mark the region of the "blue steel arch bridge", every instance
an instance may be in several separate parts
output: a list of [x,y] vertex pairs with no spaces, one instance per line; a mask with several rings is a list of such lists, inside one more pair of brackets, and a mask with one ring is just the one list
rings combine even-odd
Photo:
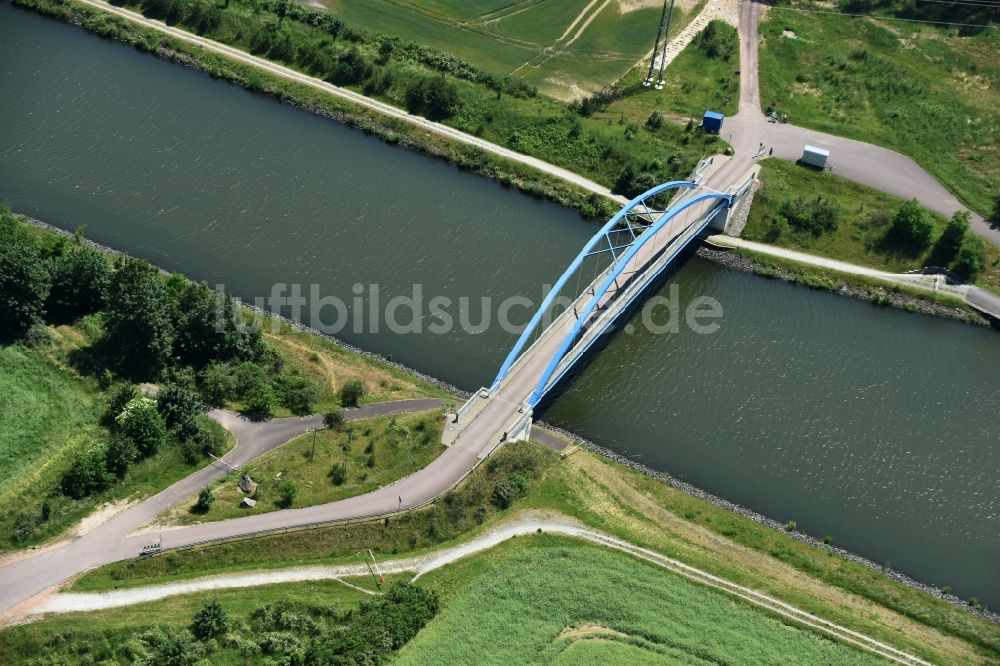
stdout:
[[691,181],[672,181],[656,186],[631,200],[590,239],[552,287],[507,356],[490,386],[478,390],[450,419],[444,438],[446,444],[459,445],[482,458],[506,439],[526,439],[530,434],[532,411],[632,303],[641,298],[648,287],[707,227],[723,228],[728,213],[749,186],[749,180],[731,193],[717,192]]

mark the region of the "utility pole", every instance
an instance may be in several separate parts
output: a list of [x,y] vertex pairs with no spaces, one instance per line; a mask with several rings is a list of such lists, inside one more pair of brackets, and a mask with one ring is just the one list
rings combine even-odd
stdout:
[[655,89],[662,89],[664,84],[664,71],[666,63],[666,52],[669,41],[669,32],[675,0],[668,0],[664,0],[662,13],[648,74],[642,85],[648,87],[654,83],[654,75],[657,71],[656,64],[657,58],[660,54],[660,65],[655,85]]
[[310,458],[310,462],[314,461],[315,448],[316,442],[316,435],[317,429],[313,429],[312,435],[313,434],[311,447]]

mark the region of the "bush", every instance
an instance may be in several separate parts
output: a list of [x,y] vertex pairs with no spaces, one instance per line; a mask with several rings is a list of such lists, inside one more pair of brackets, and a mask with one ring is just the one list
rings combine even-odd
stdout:
[[99,311],[105,307],[112,276],[111,268],[104,254],[93,248],[77,245],[52,263],[52,284],[47,306],[50,316],[55,315],[66,321],[74,320],[81,316]]
[[780,214],[791,227],[818,237],[824,233],[832,232],[837,228],[839,211],[836,207],[817,196],[815,200],[808,202],[801,198],[786,201],[781,205]]
[[355,378],[346,381],[342,386],[340,390],[339,397],[341,404],[346,407],[356,407],[365,393],[364,383],[359,379]]
[[233,399],[236,391],[236,381],[233,368],[225,363],[217,362],[212,362],[203,369],[198,375],[199,392],[203,401],[211,407],[222,407],[227,400]]
[[323,419],[324,426],[328,429],[335,430],[339,430],[345,423],[345,418],[342,411],[338,409],[334,409],[325,413]]
[[370,77],[373,67],[372,62],[355,47],[352,48],[340,54],[335,65],[327,77],[328,81],[337,85],[348,85],[358,83]]
[[265,420],[271,417],[272,411],[273,396],[269,386],[261,385],[254,390],[245,400],[244,414],[252,420],[259,421]]
[[76,499],[84,498],[108,488],[115,479],[109,472],[106,467],[104,451],[95,448],[82,455],[76,457],[60,480],[60,488],[62,493],[71,498]]
[[140,457],[145,458],[155,454],[165,438],[166,430],[163,420],[156,407],[157,403],[148,398],[140,397],[130,402],[116,420],[120,433],[134,442]]
[[198,639],[203,640],[221,635],[228,629],[228,621],[226,613],[219,601],[215,599],[209,599],[196,614],[190,628],[193,635]]
[[927,211],[914,199],[903,204],[893,217],[888,239],[892,242],[910,251],[919,252],[929,247],[934,231],[934,226]]
[[127,405],[138,396],[137,388],[134,384],[126,382],[115,388],[111,395],[109,405],[108,414],[112,420],[116,420],[122,413]]
[[39,348],[48,346],[52,343],[53,338],[48,328],[43,323],[37,322],[29,327],[24,337],[24,344],[31,348]]
[[443,120],[451,117],[458,112],[460,104],[459,92],[457,86],[442,75],[423,79],[410,87],[406,94],[406,106],[413,113],[419,113],[432,120]]
[[942,265],[946,265],[956,258],[968,232],[970,221],[969,213],[965,211],[958,211],[951,217],[936,244],[933,253],[934,261]]
[[289,508],[292,504],[298,493],[298,489],[296,484],[290,480],[286,480],[280,485],[278,505],[283,508]]
[[967,281],[973,281],[978,273],[982,266],[984,253],[983,242],[978,238],[967,236],[963,242],[956,258],[952,265],[951,270],[963,279]]
[[290,410],[293,414],[302,415],[311,413],[312,403],[319,397],[319,389],[315,382],[308,378],[298,375],[280,377],[279,382],[282,398],[282,404]]
[[105,464],[107,471],[120,479],[124,477],[128,469],[139,458],[139,451],[132,439],[120,433],[116,433],[111,438],[105,453]]
[[347,466],[343,463],[336,463],[331,469],[329,473],[329,477],[333,485],[339,486],[346,482],[347,478]]
[[212,490],[210,487],[206,487],[199,490],[198,499],[193,507],[194,513],[204,514],[208,512],[216,499]]
[[695,39],[696,45],[707,57],[729,61],[735,53],[738,47],[738,38],[736,29],[721,21],[714,20],[709,22],[705,28]]
[[37,517],[33,514],[21,511],[23,512],[18,513],[14,520],[11,537],[13,542],[19,544],[25,542],[31,537],[38,525],[39,521]]
[[188,633],[183,631],[167,630],[158,627],[154,627],[144,632],[130,646],[133,659],[131,663],[141,666],[193,666],[197,660],[197,653]]
[[15,219],[7,208],[0,208],[0,314],[0,339],[16,339],[25,333],[31,325],[42,320],[45,313],[45,304],[50,289],[51,279],[47,266],[40,253],[35,241],[19,221]]
[[157,397],[157,409],[162,416],[167,428],[178,432],[181,439],[185,439],[193,436],[195,427],[194,421],[203,411],[204,407],[196,394],[176,384],[170,384],[161,390]]

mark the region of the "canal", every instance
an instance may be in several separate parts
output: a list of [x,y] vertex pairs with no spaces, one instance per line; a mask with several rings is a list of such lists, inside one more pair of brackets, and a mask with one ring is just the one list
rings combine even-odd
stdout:
[[[482,297],[492,299],[491,315],[505,298],[522,294],[536,301],[595,229],[573,213],[223,82],[0,2],[0,198],[15,209],[71,230],[85,224],[89,238],[232,291],[246,300],[269,295],[275,283],[318,285],[319,294],[352,303],[358,284],[367,292],[376,283],[382,304],[419,286],[424,297],[468,298],[467,329],[482,321]],[[1000,417],[1000,337],[993,331],[889,309],[730,271],[694,258],[672,275],[683,305],[701,294],[717,298],[726,313],[717,332],[705,336],[682,326],[676,334],[654,335],[642,327],[613,337],[541,416],[610,448],[802,529],[917,577],[1000,607]],[[491,323],[484,331],[435,334],[418,318],[419,333],[392,332],[384,321],[377,331],[353,317],[339,337],[470,390],[489,382],[516,336]],[[515,308],[510,318],[522,322],[527,311]]]

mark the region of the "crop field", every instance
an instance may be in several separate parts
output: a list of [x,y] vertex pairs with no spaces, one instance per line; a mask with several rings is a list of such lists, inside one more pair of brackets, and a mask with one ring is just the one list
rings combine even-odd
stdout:
[[[843,17],[832,14],[810,14],[773,7],[761,27],[760,75],[762,104],[788,114],[792,123],[887,146],[910,156],[962,199],[969,207],[984,215],[991,212],[1000,190],[1000,28],[971,29],[960,33],[958,29],[912,23]],[[796,2],[792,9],[810,8],[810,3]]]
[[[542,535],[510,541],[495,549],[421,578],[419,584],[438,591],[445,608],[399,653],[399,664],[454,663],[683,663],[698,664],[751,662],[761,664],[809,663],[838,664],[880,663],[879,659],[780,622],[712,590],[697,585],[631,557],[574,541]],[[497,629],[503,626],[503,640],[497,641]]]
[[[300,436],[247,465],[242,471],[258,483],[254,496],[258,503],[253,513],[285,508],[281,494],[282,484],[292,482],[298,491],[290,506],[300,507],[326,503],[373,491],[425,467],[445,449],[440,440],[443,423],[442,412],[435,411],[414,415],[369,419],[349,424],[340,430],[322,430]],[[207,512],[199,513],[195,508],[196,498],[192,497],[168,514],[168,522],[183,524],[233,518],[247,515],[249,510],[239,505],[245,495],[237,485],[238,474],[233,473],[212,486],[215,502]],[[343,473],[342,477],[334,477],[334,468]]]
[[[463,58],[495,74],[517,76],[537,86],[542,92],[561,99],[578,98],[616,81],[652,49],[661,12],[660,0],[493,0],[477,3],[443,0],[417,3],[400,0],[322,0],[350,25],[420,42]],[[680,26],[694,2],[680,2],[675,12],[675,25]]]

